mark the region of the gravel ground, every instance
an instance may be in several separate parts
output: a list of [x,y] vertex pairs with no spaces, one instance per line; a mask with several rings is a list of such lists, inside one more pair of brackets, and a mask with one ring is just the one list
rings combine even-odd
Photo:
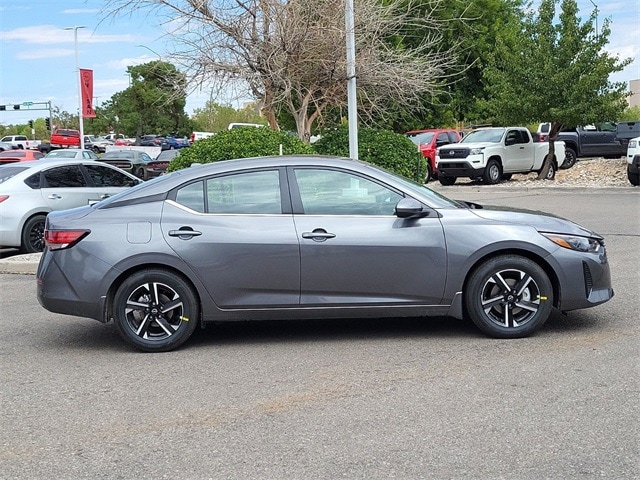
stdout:
[[[558,171],[554,180],[536,180],[537,173],[523,174],[516,174],[508,181],[501,182],[495,186],[510,187],[623,187],[634,188],[627,179],[626,166],[626,158],[622,157],[618,159],[588,158],[578,160],[572,168]],[[482,183],[459,177],[455,185],[474,185]]]

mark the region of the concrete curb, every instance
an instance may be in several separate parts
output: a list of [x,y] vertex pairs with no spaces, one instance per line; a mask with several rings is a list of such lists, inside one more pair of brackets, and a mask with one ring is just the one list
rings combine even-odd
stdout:
[[34,254],[18,255],[6,258],[0,259],[0,274],[11,274],[34,275],[36,274],[41,255],[41,253]]

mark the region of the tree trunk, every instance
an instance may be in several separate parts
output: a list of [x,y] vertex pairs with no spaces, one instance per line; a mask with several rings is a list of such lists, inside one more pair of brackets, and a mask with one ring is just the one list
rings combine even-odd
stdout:
[[550,128],[547,141],[548,143],[548,151],[546,155],[541,169],[537,177],[537,180],[542,180],[546,179],[547,175],[552,164],[555,153],[555,141],[562,126],[562,125],[557,122],[552,122]]

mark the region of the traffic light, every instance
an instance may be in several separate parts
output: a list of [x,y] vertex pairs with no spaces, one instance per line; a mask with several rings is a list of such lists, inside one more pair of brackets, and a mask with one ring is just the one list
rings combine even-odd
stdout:
[[51,130],[51,127],[50,118],[45,118],[45,122],[46,128],[47,130]]
[[33,129],[34,124],[33,120],[29,120],[29,122],[28,123],[30,128]]

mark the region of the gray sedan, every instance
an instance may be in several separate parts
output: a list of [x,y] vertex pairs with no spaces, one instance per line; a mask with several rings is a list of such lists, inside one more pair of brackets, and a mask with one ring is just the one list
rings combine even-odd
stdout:
[[603,237],[566,219],[530,211],[513,211],[453,201],[426,188],[362,162],[331,157],[287,156],[226,161],[193,167],[162,176],[95,205],[48,215],[45,235],[47,246],[38,268],[38,301],[49,311],[92,318],[105,322],[113,320],[123,339],[142,351],[166,351],[182,345],[199,325],[217,321],[319,318],[426,316],[468,317],[486,334],[501,338],[527,337],[543,325],[553,307],[565,311],[599,305],[613,296]]

